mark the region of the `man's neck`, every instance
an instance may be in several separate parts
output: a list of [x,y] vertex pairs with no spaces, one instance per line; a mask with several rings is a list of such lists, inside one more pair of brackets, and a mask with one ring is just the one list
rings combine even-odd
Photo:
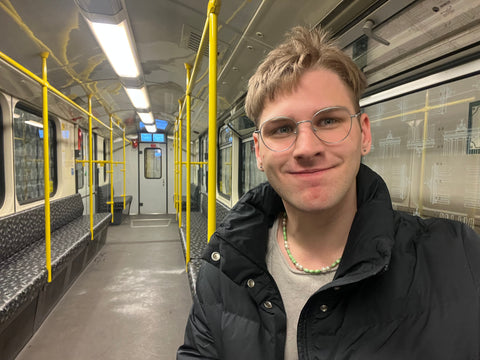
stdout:
[[[329,265],[342,256],[343,252],[356,211],[356,196],[352,197],[335,208],[327,209],[317,212],[304,212],[293,209],[286,204],[285,205],[288,216],[286,226],[288,244],[296,260],[305,267],[312,268],[319,268]],[[280,222],[278,237],[279,244],[283,247],[284,241],[282,222]],[[284,248],[284,255],[288,257]]]

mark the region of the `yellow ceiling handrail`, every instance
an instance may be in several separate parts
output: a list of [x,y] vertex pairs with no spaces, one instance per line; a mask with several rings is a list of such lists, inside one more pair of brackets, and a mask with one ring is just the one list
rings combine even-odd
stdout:
[[[0,51],[0,58],[35,81],[39,83],[40,85],[45,87],[52,92],[66,101],[77,109],[98,122],[107,129],[110,130],[111,128],[102,121],[100,120],[91,113],[84,109],[69,98],[54,87],[48,83],[48,81],[41,78],[26,68],[16,61]],[[120,130],[124,131],[119,125],[114,123]]]

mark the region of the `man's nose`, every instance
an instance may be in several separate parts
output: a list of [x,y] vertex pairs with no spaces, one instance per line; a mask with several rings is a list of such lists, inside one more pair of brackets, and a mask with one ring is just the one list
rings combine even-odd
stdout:
[[296,134],[296,140],[294,146],[294,156],[310,156],[320,151],[319,147],[320,148],[324,146],[321,140],[315,135],[315,130],[311,121],[310,120],[306,120],[297,123]]

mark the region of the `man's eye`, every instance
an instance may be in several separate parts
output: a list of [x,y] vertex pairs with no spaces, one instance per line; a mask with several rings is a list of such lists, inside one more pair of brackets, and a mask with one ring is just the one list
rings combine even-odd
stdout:
[[324,126],[326,126],[333,125],[337,123],[337,120],[333,118],[326,118],[321,121],[321,125]]
[[292,126],[283,126],[279,128],[278,128],[276,132],[279,134],[288,134],[294,131],[293,130],[291,127]]

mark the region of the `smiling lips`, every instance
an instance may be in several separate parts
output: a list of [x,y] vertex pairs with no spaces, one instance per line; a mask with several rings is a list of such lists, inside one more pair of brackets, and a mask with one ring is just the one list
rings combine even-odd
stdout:
[[289,171],[290,174],[295,175],[306,175],[319,173],[324,172],[332,168],[333,167],[326,167],[328,168],[311,169],[307,169],[295,171]]

